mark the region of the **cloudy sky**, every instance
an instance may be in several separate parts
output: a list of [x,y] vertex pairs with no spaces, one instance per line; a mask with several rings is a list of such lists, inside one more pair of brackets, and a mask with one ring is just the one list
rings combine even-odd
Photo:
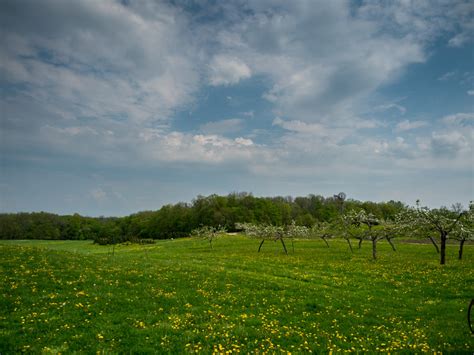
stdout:
[[434,207],[473,200],[474,74],[474,3],[469,0],[366,1],[208,0],[133,1],[93,0],[3,0],[0,4],[1,43],[0,52],[0,160],[0,211],[47,211],[58,213],[79,213],[89,215],[123,215],[181,201],[190,201],[199,194],[223,194],[244,190],[258,196],[322,194],[326,196],[343,191],[351,198],[376,201],[399,200],[412,205],[416,199]]

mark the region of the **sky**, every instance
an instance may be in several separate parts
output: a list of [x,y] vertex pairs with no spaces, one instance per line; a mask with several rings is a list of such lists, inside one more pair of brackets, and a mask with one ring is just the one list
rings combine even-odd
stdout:
[[334,1],[298,0],[215,0],[123,1],[105,0],[3,0],[0,4],[1,45],[0,50],[0,212],[43,211],[64,214],[119,216],[146,210],[156,210],[166,203],[189,202],[198,195],[221,194],[246,191],[258,196],[305,196],[312,193],[327,196],[343,191],[351,199],[379,201],[397,200],[412,205],[417,199],[431,208],[461,202],[465,207],[474,197],[474,2],[467,0]]

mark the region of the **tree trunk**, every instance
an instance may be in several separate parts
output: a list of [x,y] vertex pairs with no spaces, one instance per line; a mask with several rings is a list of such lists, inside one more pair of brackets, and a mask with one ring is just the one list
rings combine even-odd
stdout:
[[286,254],[287,256],[288,254],[288,252],[285,244],[282,237],[281,239],[280,237],[280,240],[283,246],[284,250]]
[[209,241],[210,247],[212,249],[213,249],[212,242],[212,237]]
[[361,245],[363,241],[362,237],[360,240],[359,238],[358,249],[361,249]]
[[373,259],[375,260],[377,259],[377,255],[376,246],[377,241],[376,239],[372,239],[372,251]]
[[259,253],[260,251],[262,246],[265,240],[266,239],[263,239],[260,244],[258,250]]
[[345,238],[349,245],[350,250],[353,254],[353,250],[352,245],[349,238]]
[[440,260],[440,264],[443,265],[445,264],[446,260],[446,243],[447,237],[445,233],[443,232],[441,233],[441,237]]
[[460,242],[458,257],[459,261],[460,260],[462,259],[463,251],[463,246],[465,242],[465,239],[461,239]]
[[390,238],[387,237],[386,239],[392,248],[393,251],[396,251],[395,245],[393,243]]
[[323,238],[323,240],[329,249],[329,247],[330,247],[325,237],[321,237],[322,240]]
[[430,241],[431,241],[435,248],[438,254],[440,253],[439,247],[438,246],[436,242],[432,236],[429,236]]

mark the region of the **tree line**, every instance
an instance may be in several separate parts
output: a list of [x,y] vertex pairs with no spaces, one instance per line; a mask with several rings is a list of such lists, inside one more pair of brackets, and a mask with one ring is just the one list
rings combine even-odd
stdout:
[[[191,231],[202,226],[221,227],[231,232],[236,230],[236,224],[241,223],[267,224],[277,226],[290,225],[293,221],[298,225],[310,227],[318,223],[335,221],[341,212],[341,203],[340,196],[325,197],[318,195],[310,195],[303,197],[256,197],[249,193],[232,193],[226,196],[213,195],[196,197],[191,203],[181,203],[166,205],[155,211],[143,211],[123,217],[86,217],[78,214],[63,216],[45,212],[5,214],[0,214],[0,239],[36,239],[59,240],[81,240],[90,239],[100,242],[119,242],[152,239],[166,239],[184,237],[190,235]],[[343,202],[344,210],[357,210],[361,209],[382,219],[390,219],[407,207],[401,202],[365,202],[349,199]]]

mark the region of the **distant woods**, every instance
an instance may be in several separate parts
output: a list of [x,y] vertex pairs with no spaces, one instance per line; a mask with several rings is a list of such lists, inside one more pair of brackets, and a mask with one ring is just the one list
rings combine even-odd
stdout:
[[180,203],[164,206],[156,211],[145,211],[119,218],[113,217],[85,217],[77,214],[64,216],[44,212],[32,213],[0,214],[0,239],[38,239],[61,240],[80,240],[91,239],[97,242],[118,242],[176,238],[188,236],[193,230],[202,226],[221,227],[230,232],[235,231],[237,223],[249,223],[279,226],[290,225],[294,220],[297,225],[310,227],[321,222],[331,222],[339,217],[343,207],[345,212],[362,209],[383,220],[393,219],[398,213],[406,209],[404,203],[392,201],[379,203],[358,201],[350,199],[342,200],[340,195],[326,198],[318,195],[311,195],[304,197],[256,197],[248,193],[233,193],[226,196],[211,195],[207,196],[199,196],[190,203]]

